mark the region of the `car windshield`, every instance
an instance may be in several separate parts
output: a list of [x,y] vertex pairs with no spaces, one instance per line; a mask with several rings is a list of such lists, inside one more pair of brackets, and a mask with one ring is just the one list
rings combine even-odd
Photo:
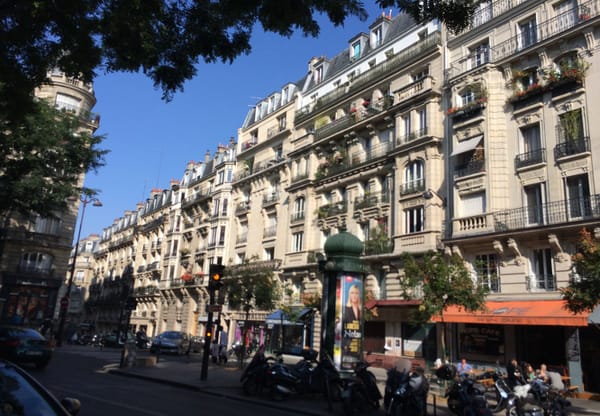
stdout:
[[1,414],[12,415],[35,415],[48,416],[62,414],[57,412],[44,396],[23,377],[13,366],[3,363],[0,367],[0,406]]

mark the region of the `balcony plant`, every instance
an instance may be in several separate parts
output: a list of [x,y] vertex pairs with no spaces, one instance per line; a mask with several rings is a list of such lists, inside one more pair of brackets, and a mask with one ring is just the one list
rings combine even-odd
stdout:
[[451,107],[446,111],[446,115],[451,116],[456,116],[470,113],[484,107],[487,102],[488,95],[486,89],[479,83],[478,83],[467,86],[463,92],[466,95],[470,95],[474,98],[472,100],[464,104],[452,107]]
[[570,82],[582,83],[585,77],[586,72],[590,65],[585,61],[579,58],[572,60],[562,60],[558,66],[558,69],[553,69],[546,72],[544,78],[548,86],[551,88],[559,84]]

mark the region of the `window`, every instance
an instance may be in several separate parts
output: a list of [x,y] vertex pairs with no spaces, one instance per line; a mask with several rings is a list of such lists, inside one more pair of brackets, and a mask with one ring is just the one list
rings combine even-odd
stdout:
[[532,268],[534,278],[532,282],[535,289],[552,290],[556,289],[554,274],[552,251],[548,248],[544,249],[538,249],[533,251]]
[[274,149],[274,151],[276,160],[278,161],[283,159],[283,150],[282,146],[279,146]]
[[414,73],[412,76],[413,81],[417,81],[426,78],[428,75],[429,77],[429,67],[426,67]]
[[535,17],[530,19],[519,24],[517,30],[518,35],[517,40],[517,46],[521,49],[529,47],[537,42],[536,25]]
[[468,217],[482,214],[486,211],[485,198],[485,192],[480,192],[467,195],[461,197],[460,212],[461,216]]
[[304,218],[305,212],[304,214],[305,208],[305,199],[304,197],[300,197],[295,200],[294,205],[293,219],[297,220],[302,219]]
[[221,226],[220,228],[219,239],[219,245],[224,245],[225,241],[226,228],[225,226]]
[[357,41],[352,44],[352,54],[351,58],[352,60],[356,60],[360,58],[361,52],[361,45],[360,41]]
[[373,42],[372,44],[374,48],[379,46],[382,44],[383,40],[383,33],[382,26],[377,26],[379,27],[374,28],[372,32],[372,38]]
[[172,247],[171,255],[174,256],[178,255],[177,254],[178,244],[178,240],[173,240]]
[[404,210],[405,222],[405,233],[413,233],[420,232],[424,231],[424,210],[422,206],[418,207],[415,207]]
[[217,231],[217,227],[211,227],[211,229],[209,239],[209,246],[214,246],[216,243]]
[[225,174],[224,170],[222,170],[217,173],[217,185],[222,184],[224,182]]
[[541,144],[541,138],[540,125],[536,123],[532,125],[524,127],[520,129],[521,136],[520,147],[521,154],[517,156],[517,167],[520,167],[536,163],[544,162],[544,150]]
[[469,62],[470,68],[475,68],[489,62],[489,46],[488,42],[485,42],[476,46],[470,50],[470,58]]
[[476,256],[475,268],[478,280],[481,285],[488,288],[490,292],[496,293],[500,293],[499,267],[496,256],[495,254],[484,254]]
[[292,234],[292,251],[295,252],[299,252],[303,250],[303,232],[296,232]]
[[424,164],[422,160],[417,160],[408,164],[405,170],[404,177],[404,181],[403,188],[401,193],[405,194],[419,191],[424,189]]
[[572,26],[575,20],[576,16],[576,10],[573,4],[573,0],[566,0],[554,5],[554,13],[557,19],[556,23],[560,31],[566,30]]
[[35,221],[34,232],[44,234],[57,235],[60,231],[62,219],[58,218],[54,218],[44,217],[38,216]]
[[273,260],[274,258],[274,253],[275,249],[273,247],[269,247],[264,249],[264,260]]
[[286,115],[284,114],[280,116],[277,119],[279,131],[281,131],[285,130],[287,126],[287,122]]
[[318,66],[320,67],[315,68],[314,78],[314,82],[316,83],[320,83],[323,79],[323,66]]
[[543,183],[535,184],[524,187],[525,200],[526,206],[526,215],[527,225],[536,225],[545,223],[544,222],[543,212],[544,192],[545,187]]
[[213,216],[217,216],[219,215],[220,203],[221,202],[219,199],[215,199],[214,202],[213,209],[213,213],[212,211]]
[[228,206],[228,200],[226,197],[224,200],[223,198],[222,211],[222,216],[227,216]]
[[404,133],[405,141],[407,141],[410,139],[411,129],[411,122],[410,115],[406,115],[402,117],[402,121]]
[[592,214],[588,176],[586,175],[577,175],[566,178],[567,197],[568,199],[569,217],[572,219],[577,219],[593,215]]
[[227,169],[226,176],[226,182],[231,183],[233,179],[233,170],[231,169]]
[[426,134],[427,130],[427,110],[425,106],[418,111],[419,121],[419,130],[420,136],[422,136]]
[[84,270],[77,270],[76,274],[75,275],[75,283],[80,284],[81,284],[84,282],[85,272]]
[[284,87],[282,91],[282,105],[288,102],[289,98],[289,87]]
[[576,142],[580,140],[584,137],[583,130],[583,124],[582,109],[577,109],[575,110],[569,111],[559,115],[559,141],[563,143],[570,142]]
[[25,272],[50,272],[52,265],[53,261],[53,257],[48,254],[43,253],[39,252],[31,252],[22,254],[19,270]]
[[56,96],[55,107],[58,109],[76,113],[80,107],[80,101],[78,98],[71,96],[59,93],[58,92]]

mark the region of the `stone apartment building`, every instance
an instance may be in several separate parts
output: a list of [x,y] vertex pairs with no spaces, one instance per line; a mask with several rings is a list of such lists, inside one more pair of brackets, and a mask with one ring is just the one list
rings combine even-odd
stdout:
[[[595,362],[599,342],[590,327],[597,315],[571,315],[563,309],[559,290],[571,280],[571,260],[581,228],[596,232],[599,216],[596,199],[598,150],[593,138],[597,123],[591,115],[597,99],[590,91],[598,82],[599,1],[496,0],[482,4],[469,30],[453,35],[437,24],[417,25],[405,16],[378,16],[365,33],[357,34],[337,56],[311,58],[306,75],[277,89],[251,109],[238,132],[237,142],[229,144],[230,159],[208,158],[202,163],[189,163],[181,181],[170,188],[171,202],[152,217],[162,234],[164,255],[155,257],[158,286],[133,312],[132,323],[153,328],[148,334],[169,328],[197,333],[206,320],[206,274],[209,263],[236,264],[252,258],[272,267],[284,288],[281,303],[301,308],[318,303],[323,281],[318,265],[326,238],[346,229],[364,242],[366,306],[375,313],[365,325],[364,347],[382,362],[402,355],[433,361],[439,354],[437,343],[443,325],[413,326],[408,315],[415,304],[401,299],[399,282],[402,277],[401,254],[408,252],[418,256],[431,250],[460,255],[475,276],[490,289],[486,313],[469,314],[450,308],[443,315],[451,360],[465,355],[470,361],[486,363],[505,362],[511,358],[564,367],[574,383],[600,391]],[[297,328],[307,345],[318,346],[320,319],[318,311],[304,316]],[[254,311],[250,319],[254,335],[264,339],[275,324],[269,315],[272,311]],[[225,310],[218,320],[228,328],[230,341],[237,340],[240,313]],[[141,267],[138,240],[134,270]]]
[[[38,216],[32,219],[14,215],[10,219],[4,231],[3,247],[0,262],[0,321],[30,325],[37,328],[44,319],[51,319],[55,314],[59,291],[67,275],[69,255],[71,251],[75,223],[79,206],[79,200],[75,199],[64,212],[57,213],[55,218],[45,218]],[[33,92],[37,98],[47,100],[57,108],[76,114],[81,118],[81,129],[92,134],[99,126],[100,116],[91,112],[96,102],[93,86],[65,76],[62,72],[55,70],[48,73],[49,82]],[[83,184],[84,174],[79,180]]]

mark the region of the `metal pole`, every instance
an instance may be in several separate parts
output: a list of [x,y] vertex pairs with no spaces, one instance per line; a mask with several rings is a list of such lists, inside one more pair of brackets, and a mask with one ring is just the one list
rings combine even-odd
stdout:
[[81,217],[74,252],[73,260],[71,265],[69,278],[67,288],[67,292],[61,300],[59,315],[58,339],[56,345],[60,347],[63,341],[63,334],[66,317],[70,299],[70,292],[72,287],[76,265],[76,262],[78,253],[80,237],[87,203],[92,201],[84,198],[80,200],[83,204]]

